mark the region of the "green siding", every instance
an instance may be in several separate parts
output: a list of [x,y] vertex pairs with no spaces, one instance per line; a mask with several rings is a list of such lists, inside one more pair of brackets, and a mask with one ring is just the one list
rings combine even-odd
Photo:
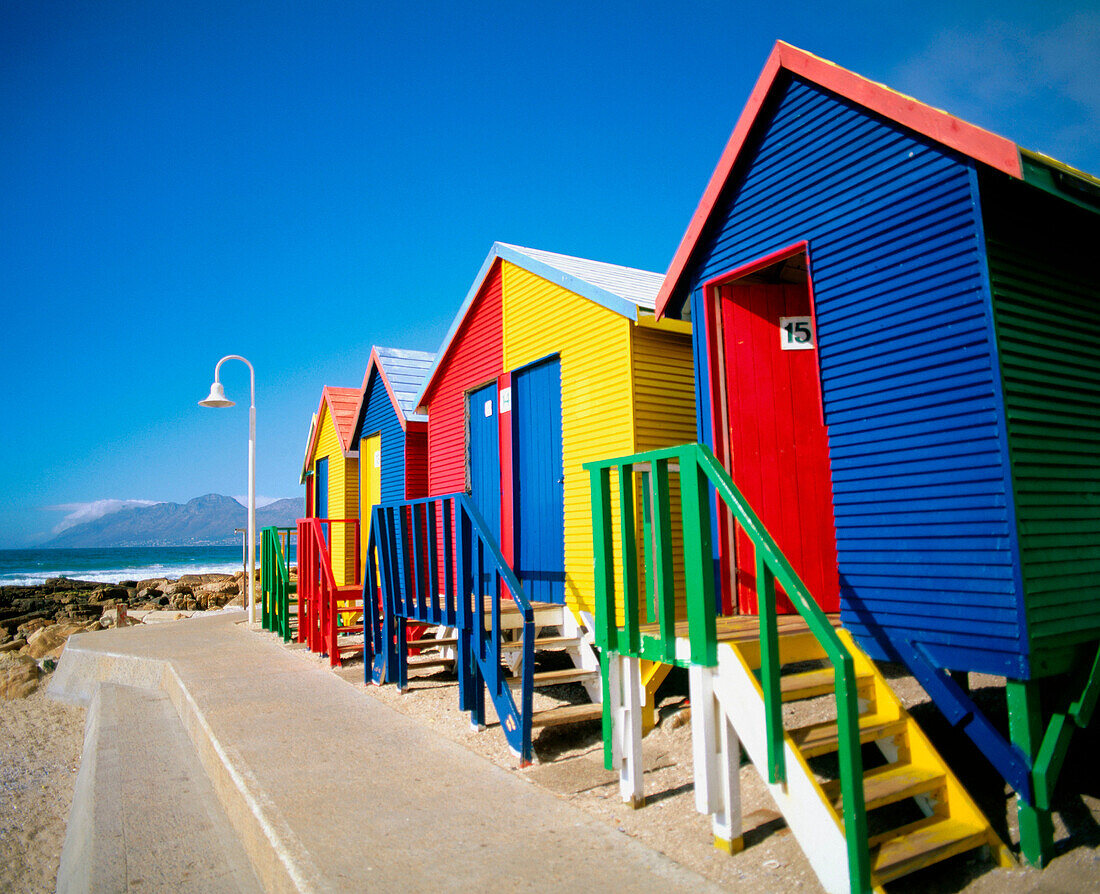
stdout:
[[1100,241],[1100,216],[1050,197],[1032,187],[989,175],[982,181],[982,198],[993,299],[994,321],[1000,355],[1028,628],[1032,654],[1100,635],[1100,315],[1100,292],[1095,253]]

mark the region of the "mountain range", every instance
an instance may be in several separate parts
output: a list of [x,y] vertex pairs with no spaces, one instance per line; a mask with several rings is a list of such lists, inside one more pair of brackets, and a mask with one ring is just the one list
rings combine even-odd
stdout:
[[[169,502],[123,509],[71,527],[41,546],[48,548],[127,547],[183,545],[233,545],[241,543],[241,537],[233,530],[247,526],[247,510],[233,497],[216,494],[209,494],[191,500],[184,504]],[[297,518],[304,516],[304,499],[288,497],[257,509],[256,530],[270,525],[293,527]]]

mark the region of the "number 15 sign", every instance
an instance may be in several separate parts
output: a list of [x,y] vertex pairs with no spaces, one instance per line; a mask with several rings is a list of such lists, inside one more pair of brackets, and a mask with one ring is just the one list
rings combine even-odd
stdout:
[[789,316],[780,318],[781,350],[805,350],[814,348],[812,321],[811,316]]

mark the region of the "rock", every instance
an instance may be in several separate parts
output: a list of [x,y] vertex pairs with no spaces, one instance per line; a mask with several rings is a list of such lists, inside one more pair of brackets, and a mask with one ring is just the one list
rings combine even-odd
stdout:
[[36,660],[23,656],[6,654],[3,661],[0,665],[0,698],[7,700],[23,699],[37,688],[40,673]]
[[118,583],[120,587],[132,588],[136,589],[138,586],[138,582],[133,580],[125,580]]
[[21,624],[17,629],[17,635],[27,638],[33,633],[38,630],[45,627],[50,626],[50,622],[44,617],[38,617]]
[[113,601],[127,600],[130,596],[129,590],[123,587],[116,586],[106,587],[95,595],[94,601],[102,603]]
[[64,645],[70,635],[84,630],[83,625],[59,624],[40,629],[27,638],[27,646],[23,653],[35,659],[41,659]]
[[199,587],[197,592],[201,593],[218,594],[237,595],[240,591],[238,584],[233,578],[227,576],[224,580],[204,584]]
[[193,590],[190,584],[185,583],[181,580],[174,583],[167,584],[163,589],[163,593],[168,596],[183,595],[191,595]]
[[689,705],[673,713],[666,722],[668,729],[676,729],[691,722],[691,706]]
[[168,579],[164,578],[158,578],[154,579],[147,579],[140,581],[136,584],[136,588],[139,592],[144,589],[150,589],[163,590],[169,583]]
[[0,654],[8,652],[15,652],[22,648],[26,645],[26,639],[22,637],[18,637],[0,646]]
[[143,587],[137,591],[137,596],[141,599],[147,601],[155,600],[163,595],[161,589],[158,587]]

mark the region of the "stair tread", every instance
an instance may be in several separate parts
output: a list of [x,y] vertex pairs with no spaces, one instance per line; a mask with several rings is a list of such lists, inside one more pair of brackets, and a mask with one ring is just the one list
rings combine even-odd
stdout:
[[546,727],[580,722],[602,718],[602,706],[594,703],[565,705],[532,713],[532,728]]
[[598,677],[598,671],[592,669],[576,668],[564,668],[566,669],[538,672],[533,674],[534,685],[551,685],[556,683],[573,682]]
[[[578,638],[569,636],[552,636],[546,637],[536,638],[534,642],[535,649],[545,648],[549,646],[574,644],[578,643]],[[516,639],[518,640],[501,643],[502,650],[513,650],[521,648],[523,644],[521,639]]]
[[[784,702],[810,698],[834,692],[835,668],[827,667],[783,675],[780,679],[780,686]],[[863,688],[873,682],[873,676],[869,674],[856,674],[856,688]]]
[[[812,724],[791,730],[787,733],[806,758],[836,751],[838,745],[838,728],[836,720],[831,720]],[[885,720],[875,715],[863,715],[859,719],[860,741],[864,743],[902,732],[906,726],[905,719]]]
[[[866,772],[864,776],[864,794],[867,811],[908,798],[927,793],[941,787],[946,779],[943,772],[914,765],[910,763],[887,764]],[[822,784],[823,790],[838,812],[842,809],[843,801],[839,779]]]
[[442,637],[440,638],[428,637],[426,638],[408,640],[406,644],[408,648],[426,648],[434,646],[438,647],[453,646],[457,645],[458,641],[458,637]]
[[987,832],[984,828],[948,817],[934,815],[869,839],[870,863],[874,884],[883,884],[935,863],[984,844],[987,839]]

